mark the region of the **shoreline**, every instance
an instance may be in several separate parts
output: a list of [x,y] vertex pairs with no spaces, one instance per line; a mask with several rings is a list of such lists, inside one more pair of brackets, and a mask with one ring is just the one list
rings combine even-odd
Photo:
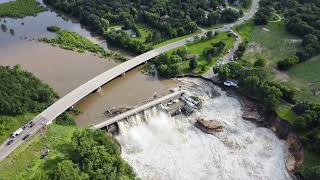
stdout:
[[293,130],[291,125],[287,122],[279,117],[277,115],[275,111],[267,111],[257,102],[253,99],[240,94],[231,89],[226,88],[221,81],[209,79],[199,75],[192,75],[188,74],[190,75],[186,75],[176,76],[177,79],[186,77],[193,78],[197,78],[211,83],[218,86],[225,92],[228,97],[232,97],[238,100],[242,106],[243,114],[243,119],[251,122],[259,126],[264,127],[273,131],[280,140],[285,140],[288,145],[289,149],[289,154],[286,161],[286,167],[288,171],[292,176],[292,178],[296,179],[300,176],[297,171],[299,167],[303,164],[304,158],[304,148],[300,140]]

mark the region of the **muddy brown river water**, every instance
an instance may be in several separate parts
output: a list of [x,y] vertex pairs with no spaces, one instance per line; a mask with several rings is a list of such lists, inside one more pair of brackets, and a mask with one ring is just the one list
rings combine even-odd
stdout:
[[[90,54],[80,54],[76,52],[69,51],[38,42],[37,39],[43,37],[51,37],[55,35],[46,30],[47,26],[55,25],[78,33],[90,39],[94,42],[101,44],[104,48],[108,48],[107,43],[96,37],[76,22],[58,15],[55,12],[48,11],[40,13],[34,17],[29,16],[21,19],[3,18],[0,20],[0,24],[5,24],[8,29],[7,33],[0,30],[0,65],[5,65],[12,66],[19,64],[26,70],[31,72],[51,86],[61,97],[87,81],[109,69],[119,64],[113,60],[103,59]],[[141,73],[139,67],[132,70],[122,77],[116,79],[104,86],[100,92],[91,94],[76,105],[82,112],[77,118],[77,122],[79,126],[87,126],[104,120],[104,111],[113,107],[125,105],[133,106],[142,101],[149,99],[155,92],[160,93],[167,91],[172,87],[176,86],[176,82],[172,80],[161,80]],[[110,49],[119,51],[126,56],[133,56],[110,46]],[[14,35],[10,34],[9,29],[14,29]]]

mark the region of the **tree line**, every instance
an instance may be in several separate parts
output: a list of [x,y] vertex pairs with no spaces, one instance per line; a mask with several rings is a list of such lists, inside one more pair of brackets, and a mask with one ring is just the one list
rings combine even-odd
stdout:
[[81,129],[76,129],[72,137],[71,142],[63,145],[66,147],[64,151],[65,157],[52,160],[46,160],[46,164],[50,161],[51,167],[34,175],[33,179],[52,180],[81,180],[104,179],[116,180],[117,179],[123,179],[130,180],[137,179],[136,175],[132,168],[120,157],[120,146],[112,139],[101,130]]
[[138,23],[143,23],[151,27],[156,30],[147,39],[148,42],[161,42],[173,38],[193,33],[198,30],[198,25],[213,25],[219,23],[226,23],[235,21],[242,15],[241,11],[237,11],[233,9],[227,8],[220,10],[219,7],[225,7],[226,5],[224,0],[192,0],[186,1],[174,0],[170,1],[162,0],[134,0],[136,1],[124,0],[120,1],[114,0],[105,1],[97,0],[85,1],[87,0],[45,0],[46,3],[55,9],[65,13],[80,20],[80,22],[96,33],[101,34],[105,34],[105,37],[110,40],[110,42],[125,48],[133,49],[136,52],[142,52],[150,48],[144,48],[141,42],[133,41],[129,37],[121,38],[119,36],[124,35],[124,31],[118,32],[110,32],[109,29],[112,25],[122,25],[124,29],[131,29],[136,32],[137,36],[141,35],[138,27],[137,26]]
[[297,53],[288,58],[284,59],[278,63],[279,70],[286,70],[295,64],[303,62],[320,53],[320,13],[320,4],[318,0],[303,1],[299,0],[282,0],[278,1],[268,0],[260,0],[260,7],[255,17],[255,24],[260,25],[266,25],[274,14],[274,13],[278,13],[284,16],[286,20],[285,23],[287,31],[291,32],[293,34],[298,36],[302,39],[302,43],[301,50],[297,51]]
[[19,65],[12,67],[5,66],[0,66],[0,115],[18,115],[23,114],[29,112],[39,112],[47,107],[52,104],[57,95],[49,86],[37,78],[32,74],[28,72],[21,70]]

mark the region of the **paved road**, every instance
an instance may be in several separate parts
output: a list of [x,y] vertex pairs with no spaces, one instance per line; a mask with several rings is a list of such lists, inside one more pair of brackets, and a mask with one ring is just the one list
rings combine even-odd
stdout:
[[[33,135],[46,125],[51,124],[54,119],[85,97],[100,87],[117,77],[137,66],[163,53],[184,45],[190,42],[190,40],[194,40],[194,37],[191,37],[167,45],[150,51],[133,58],[101,74],[82,85],[77,88],[57,101],[45,110],[32,120],[35,124],[32,128],[28,128],[22,132],[19,136],[15,138],[14,142],[10,145],[5,145],[10,139],[6,140],[0,147],[0,160],[3,160],[5,158],[13,151],[24,142],[21,138],[28,134]],[[259,0],[253,0],[252,6],[251,10],[236,22],[226,25],[220,28],[214,30],[214,31],[221,32],[229,31],[233,27],[241,24],[247,20],[253,17],[258,8],[258,4]],[[199,36],[203,36],[208,31],[204,30]]]

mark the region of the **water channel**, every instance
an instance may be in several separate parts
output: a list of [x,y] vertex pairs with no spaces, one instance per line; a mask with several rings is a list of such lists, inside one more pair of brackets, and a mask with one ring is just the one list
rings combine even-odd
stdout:
[[[203,110],[188,118],[180,116],[173,118],[161,112],[156,112],[150,116],[149,122],[133,126],[129,125],[118,138],[123,150],[122,156],[130,163],[142,179],[238,179],[242,177],[246,179],[290,179],[284,165],[288,148],[285,142],[279,140],[270,130],[258,127],[240,118],[241,110],[239,102],[235,99],[226,97],[224,94],[220,97],[213,99],[206,95],[206,90],[209,86],[192,85],[192,90],[202,96],[205,101]],[[103,47],[108,48],[107,44],[94,36],[77,22],[58,15],[54,12],[48,11],[40,13],[34,17],[28,17],[20,19],[2,18],[0,24],[6,24],[8,29],[14,29],[14,33],[0,31],[0,65],[12,65],[21,64],[22,68],[33,73],[38,77],[49,84],[61,97],[95,76],[119,64],[111,59],[102,59],[90,54],[80,54],[76,52],[69,51],[38,42],[37,39],[41,37],[53,37],[53,33],[47,32],[46,27],[54,25],[77,32],[95,42],[100,43]],[[77,118],[77,125],[83,127],[105,120],[103,112],[112,107],[127,105],[133,106],[152,97],[156,93],[160,94],[181,83],[175,80],[163,80],[143,74],[140,70],[140,66],[107,84],[98,92],[91,94],[76,105],[82,112]],[[222,122],[226,128],[225,132],[217,136],[205,134],[193,127],[194,118],[201,115],[216,119]],[[195,82],[182,83],[190,84]]]
[[[90,54],[80,54],[76,52],[69,51],[38,42],[37,39],[43,37],[52,37],[56,35],[46,30],[48,26],[55,25],[68,30],[74,31],[105,47],[121,53],[129,57],[133,55],[117,49],[113,47],[108,47],[106,43],[99,38],[93,35],[76,21],[59,15],[51,11],[40,12],[37,16],[29,16],[21,19],[3,18],[0,20],[0,24],[6,24],[8,31],[6,32],[0,31],[0,65],[6,65],[13,66],[20,63],[22,68],[33,73],[39,78],[46,82],[62,97],[72,90],[101,73],[119,64],[111,59],[103,59]],[[149,99],[155,92],[160,93],[166,91],[172,87],[176,86],[176,82],[172,80],[160,80],[155,77],[151,77],[140,72],[141,66],[127,73],[125,76],[116,79],[102,88],[102,91],[90,95],[79,103],[77,106],[82,112],[77,118],[77,122],[79,126],[84,127],[105,119],[103,114],[106,109],[118,106],[124,105],[132,106],[142,101]],[[14,29],[14,34],[10,34],[9,29]]]

